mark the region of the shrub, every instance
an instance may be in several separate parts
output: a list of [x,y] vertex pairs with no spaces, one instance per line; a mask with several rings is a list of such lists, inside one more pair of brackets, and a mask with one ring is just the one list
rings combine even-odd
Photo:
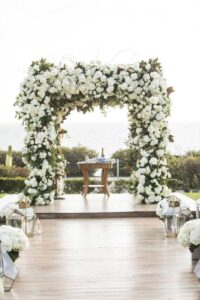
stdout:
[[[114,193],[118,193],[131,190],[130,189],[131,183],[131,179],[125,179],[113,180],[111,179],[107,181],[110,186],[110,192]],[[69,193],[67,194],[74,193],[81,193],[83,184],[83,179],[81,178],[67,178],[65,181],[65,193]],[[97,184],[101,184],[99,179],[97,178],[91,178],[90,180],[90,184],[94,185]],[[97,189],[99,190],[95,190],[96,193],[96,191],[100,193],[102,193],[103,192],[101,188]],[[94,190],[93,186],[92,188],[89,188],[89,192],[94,191]]]
[[[137,157],[133,150],[129,149],[120,149],[112,154],[112,158],[117,159],[119,159],[119,172],[120,176],[130,176],[133,170],[136,165]],[[114,177],[116,174],[113,173]]]
[[172,189],[172,191],[180,190],[183,189],[183,182],[181,180],[173,178],[171,178],[167,180],[167,183],[168,187]]
[[0,165],[0,177],[7,177],[11,178],[18,177],[27,177],[29,173],[29,171],[27,167],[16,167],[18,166],[7,167],[4,165]]
[[17,193],[22,192],[25,187],[25,183],[24,182],[25,178],[19,177],[12,178],[0,177],[0,193]]

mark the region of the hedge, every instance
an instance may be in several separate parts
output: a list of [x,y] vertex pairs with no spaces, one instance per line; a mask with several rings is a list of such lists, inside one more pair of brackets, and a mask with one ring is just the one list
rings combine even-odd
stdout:
[[[25,187],[25,183],[24,182],[25,178],[19,177],[12,178],[0,177],[0,193],[17,193],[22,192]],[[67,178],[65,181],[65,185],[64,189],[65,193],[69,194],[76,193],[80,193],[82,190],[83,183],[83,179],[81,178]],[[111,192],[114,193],[118,193],[126,191],[128,191],[131,183],[129,178],[125,179],[114,180],[110,179],[108,183],[109,183]],[[90,179],[90,184],[100,184],[99,180],[95,178],[91,178],[93,179]],[[95,190],[95,192],[102,192],[102,189],[89,188],[90,193],[91,192]]]
[[[110,179],[108,182],[108,183],[110,186],[110,191],[113,193],[118,193],[128,191],[130,187],[131,182],[129,178],[125,179],[114,180]],[[65,181],[65,187],[64,189],[66,194],[75,193],[80,193],[82,190],[83,183],[83,179],[81,178],[67,178]],[[101,183],[98,179],[94,178],[93,178],[91,179],[90,180],[90,184],[93,185],[97,184],[101,184]],[[96,190],[94,187],[90,188],[89,187],[89,192],[91,192],[95,190],[95,193],[102,193],[102,189],[100,188],[96,188]]]
[[19,177],[12,178],[0,177],[0,193],[17,193],[22,192],[25,187],[25,183],[24,182],[25,178]]
[[[9,178],[4,177],[0,177],[0,193],[15,193],[22,192],[25,187],[25,183],[24,182],[25,178],[21,177]],[[110,178],[108,182],[110,189],[111,193],[116,193],[131,192],[131,180],[128,176],[127,178],[123,178],[118,180],[116,179]],[[82,191],[83,182],[83,178],[67,178],[65,181],[64,191],[68,194],[79,193]],[[171,179],[168,182],[168,186],[174,191],[175,191],[182,188],[181,182],[179,180]],[[95,189],[94,187],[90,188],[89,187],[89,192],[102,193],[102,189],[100,188]],[[91,178],[90,180],[90,184],[101,184],[99,180],[95,178]]]
[[25,178],[26,177],[29,175],[29,171],[27,167],[20,167],[14,166],[8,167],[4,165],[0,164],[0,177],[14,178],[19,177]]

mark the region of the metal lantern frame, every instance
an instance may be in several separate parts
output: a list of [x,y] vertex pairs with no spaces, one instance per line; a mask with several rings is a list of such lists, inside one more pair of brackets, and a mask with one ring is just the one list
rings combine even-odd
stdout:
[[6,251],[3,250],[1,246],[1,240],[0,243],[0,276],[3,282],[4,290],[6,292],[11,290],[18,274],[18,272],[17,268],[14,264],[12,260]]
[[[14,210],[12,214],[8,217],[6,221],[7,225],[14,226],[12,227],[17,227],[21,228],[28,237],[33,237],[33,236],[35,233],[36,225],[39,221],[38,217],[37,216],[31,207],[27,207],[25,208],[21,208],[19,211],[18,209]],[[31,209],[31,213],[30,215],[30,211]],[[39,233],[38,231],[37,234]]]

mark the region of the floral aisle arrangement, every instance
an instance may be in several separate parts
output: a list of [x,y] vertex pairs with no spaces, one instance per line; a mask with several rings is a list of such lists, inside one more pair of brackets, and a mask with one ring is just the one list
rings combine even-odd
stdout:
[[17,252],[25,250],[29,248],[29,241],[27,237],[24,233],[20,228],[15,228],[11,226],[3,225],[1,226],[0,227],[0,238],[2,249],[8,253],[12,251]]
[[16,102],[18,109],[17,115],[22,121],[27,131],[23,153],[24,160],[31,169],[29,178],[25,181],[26,185],[25,194],[30,197],[34,205],[44,205],[53,202],[54,178],[55,170],[57,166],[65,163],[63,157],[59,152],[60,146],[59,132],[63,121],[74,109],[85,112],[93,110],[95,106],[99,106],[102,110],[109,106],[120,106],[127,105],[129,110],[130,132],[130,146],[136,149],[138,154],[137,169],[132,175],[134,192],[141,203],[152,203],[157,202],[168,196],[170,192],[166,184],[166,179],[170,177],[165,156],[169,135],[167,118],[170,112],[170,101],[169,94],[174,90],[167,87],[162,72],[161,66],[157,59],[130,65],[108,65],[77,63],[72,66],[62,65],[57,66],[42,59],[31,64],[27,77],[21,85],[21,90]]
[[[180,244],[185,247],[189,247],[190,251],[193,252],[200,246],[200,219],[194,219],[196,220],[192,220],[185,223],[180,230],[180,231],[177,238],[179,243]],[[199,252],[199,259],[200,257],[200,250]]]
[[163,219],[163,213],[170,207],[175,207],[179,208],[180,206],[180,213],[185,214],[185,216],[189,216],[189,213],[190,215],[192,211],[196,211],[196,201],[185,195],[181,193],[175,192],[176,193],[171,193],[169,197],[159,202],[156,207],[156,212],[157,216],[161,219]]
[[19,205],[16,203],[11,202],[7,204],[2,208],[0,210],[0,216],[1,218],[5,217],[6,218],[13,213],[14,210],[19,209]]

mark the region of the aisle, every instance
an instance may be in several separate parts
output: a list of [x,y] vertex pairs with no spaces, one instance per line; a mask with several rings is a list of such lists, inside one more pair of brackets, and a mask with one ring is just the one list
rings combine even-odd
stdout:
[[173,239],[165,239],[162,224],[159,220],[154,218],[137,219],[121,219],[59,220],[42,220],[44,235],[31,239],[31,249],[23,253],[17,263],[21,273],[14,285],[14,290],[4,296],[3,300],[115,300],[132,300],[136,299],[147,300],[196,300],[200,298],[200,285],[193,274],[189,251],[177,245]]

